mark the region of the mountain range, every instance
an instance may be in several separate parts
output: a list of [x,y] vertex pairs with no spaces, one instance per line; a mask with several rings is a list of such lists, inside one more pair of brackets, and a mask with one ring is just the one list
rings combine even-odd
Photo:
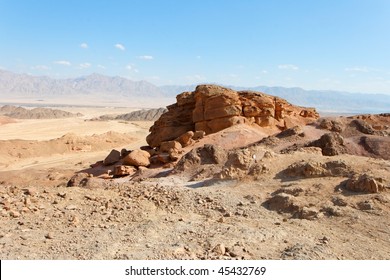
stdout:
[[[157,86],[145,81],[134,81],[121,77],[112,77],[94,73],[90,75],[71,79],[55,79],[44,76],[35,76],[24,74],[18,74],[0,69],[0,103],[30,102],[39,100],[43,102],[62,102],[75,105],[79,102],[92,105],[99,103],[109,105],[118,104],[148,107],[161,107],[175,102],[175,96],[184,91],[193,91],[197,85],[182,85]],[[281,97],[293,104],[317,108],[320,112],[335,113],[373,113],[390,112],[390,95],[382,94],[375,94],[353,93],[339,91],[321,90],[307,90],[297,87],[292,88],[259,86],[255,87],[242,87],[223,85],[238,90],[254,90]]]

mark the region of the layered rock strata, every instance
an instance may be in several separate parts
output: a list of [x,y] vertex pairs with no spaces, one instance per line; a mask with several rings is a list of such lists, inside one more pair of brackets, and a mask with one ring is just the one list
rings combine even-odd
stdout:
[[192,92],[184,92],[178,95],[176,103],[167,107],[168,111],[159,118],[150,129],[150,133],[146,140],[151,147],[159,147],[162,142],[176,139],[188,131],[202,131],[206,134],[211,134],[237,124],[246,123],[256,125],[260,127],[273,129],[281,131],[296,125],[303,125],[318,119],[319,115],[314,108],[308,108],[296,106],[289,103],[284,99],[259,92],[249,91],[236,91],[216,85],[200,85]]

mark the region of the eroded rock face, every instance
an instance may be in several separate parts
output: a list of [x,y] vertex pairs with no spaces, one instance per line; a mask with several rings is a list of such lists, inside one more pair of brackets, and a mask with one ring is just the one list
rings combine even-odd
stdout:
[[381,178],[375,178],[367,174],[364,174],[360,175],[356,175],[349,179],[346,183],[346,188],[351,191],[358,192],[373,193],[377,193],[384,190],[385,186],[383,185],[382,180]]
[[189,131],[203,131],[207,134],[214,133],[234,125],[242,123],[255,124],[261,127],[269,127],[282,130],[314,121],[319,117],[318,113],[312,108],[305,108],[296,106],[289,104],[286,100],[259,92],[249,91],[236,91],[216,85],[199,85],[194,92],[185,92],[178,95],[176,103],[167,107],[168,111],[159,118],[150,129],[150,133],[146,139],[149,145],[153,147],[158,147],[162,142],[176,139],[182,135]]
[[344,139],[339,133],[335,132],[330,132],[332,133],[327,133],[321,136],[320,139],[314,141],[308,144],[307,146],[312,147],[318,147],[322,149],[322,154],[326,156],[333,156],[346,153],[346,149],[344,143]]

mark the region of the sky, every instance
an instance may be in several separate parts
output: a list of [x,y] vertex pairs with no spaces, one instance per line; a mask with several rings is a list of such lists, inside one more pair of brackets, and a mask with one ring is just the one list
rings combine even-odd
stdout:
[[58,78],[78,77],[96,73],[112,76],[119,76],[134,80],[145,80],[156,85],[181,85],[211,83],[250,87],[262,85],[270,86],[300,87],[308,89],[339,90],[353,92],[390,94],[390,0],[225,0],[70,0],[0,0],[0,69],[21,73]]

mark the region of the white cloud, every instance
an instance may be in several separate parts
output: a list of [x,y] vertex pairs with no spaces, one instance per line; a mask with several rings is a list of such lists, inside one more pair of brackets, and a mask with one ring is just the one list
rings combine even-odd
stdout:
[[137,58],[144,60],[152,60],[155,58],[153,56],[149,55],[142,55],[144,56],[140,56]]
[[280,69],[287,70],[293,70],[295,71],[299,69],[299,67],[295,65],[291,64],[281,64],[283,65],[278,65],[279,70]]
[[101,66],[100,64],[96,66],[101,69],[106,69],[106,67],[102,65]]
[[50,68],[49,66],[43,65],[35,65],[37,66],[32,66],[31,69],[34,70],[49,70]]
[[55,61],[52,63],[61,65],[66,66],[71,66],[71,63],[69,61],[63,60],[58,60],[60,61]]
[[82,63],[78,66],[82,69],[85,69],[91,67],[91,64],[86,62],[87,63]]
[[264,74],[268,74],[268,71],[266,70],[262,70],[261,73]]
[[134,66],[130,64],[125,67],[126,69],[135,73],[138,73],[140,71],[138,69],[134,68]]
[[79,45],[81,46],[80,47],[84,49],[87,49],[89,47],[87,43],[83,43]]
[[198,59],[201,59],[201,56],[199,55],[195,57]]
[[114,45],[114,47],[120,50],[124,51],[125,50],[125,46],[121,44],[118,43]]

